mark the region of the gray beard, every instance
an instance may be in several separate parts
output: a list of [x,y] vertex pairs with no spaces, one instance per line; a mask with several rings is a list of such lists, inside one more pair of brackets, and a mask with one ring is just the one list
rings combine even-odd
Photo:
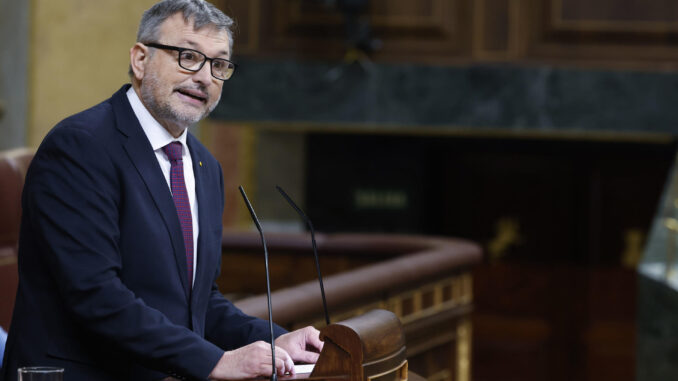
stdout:
[[200,115],[182,113],[172,108],[169,102],[163,101],[159,102],[153,95],[154,90],[158,87],[159,82],[157,78],[154,74],[149,74],[144,77],[144,82],[140,89],[141,97],[142,102],[148,107],[150,112],[157,118],[171,121],[181,127],[187,128],[197,123],[201,120],[205,118],[213,111],[220,100],[221,94],[219,94],[219,98],[211,105],[207,111]]

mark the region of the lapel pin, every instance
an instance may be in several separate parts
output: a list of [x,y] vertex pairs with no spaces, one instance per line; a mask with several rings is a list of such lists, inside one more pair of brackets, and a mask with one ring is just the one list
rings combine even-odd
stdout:
[[203,166],[202,161],[199,161],[199,166],[202,167]]

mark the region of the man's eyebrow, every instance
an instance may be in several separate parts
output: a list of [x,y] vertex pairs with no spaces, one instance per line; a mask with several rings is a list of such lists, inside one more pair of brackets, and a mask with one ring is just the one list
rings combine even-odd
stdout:
[[[194,42],[189,40],[185,40],[185,43],[190,46],[191,46],[191,48],[195,50],[199,50],[199,48],[198,44]],[[217,58],[215,57],[225,56],[230,59],[230,55],[228,51],[226,50],[221,50],[223,51],[219,52],[217,56],[214,57]]]

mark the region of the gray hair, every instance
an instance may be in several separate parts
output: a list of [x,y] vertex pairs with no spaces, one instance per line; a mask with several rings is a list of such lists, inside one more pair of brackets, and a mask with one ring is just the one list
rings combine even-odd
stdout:
[[233,20],[212,4],[203,0],[164,0],[155,4],[143,14],[139,27],[137,35],[137,42],[158,42],[160,25],[170,17],[177,13],[181,12],[186,22],[192,19],[195,30],[198,30],[206,26],[211,26],[221,31],[226,31],[229,39],[229,51],[232,56],[233,37],[231,28],[234,24]]
[[[201,29],[206,26],[212,26],[221,31],[226,31],[229,39],[229,54],[233,56],[233,34],[231,28],[234,24],[233,19],[226,15],[212,4],[204,0],[162,0],[143,13],[137,34],[137,42],[145,43],[154,42],[158,42],[160,25],[170,17],[177,13],[181,12],[186,22],[192,19],[195,30]],[[129,77],[133,79],[133,71],[130,63],[128,70]]]

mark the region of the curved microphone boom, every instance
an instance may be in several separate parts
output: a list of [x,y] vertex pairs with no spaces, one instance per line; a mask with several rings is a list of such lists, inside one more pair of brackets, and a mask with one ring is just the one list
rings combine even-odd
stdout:
[[328,326],[330,323],[329,314],[328,312],[324,288],[319,262],[319,260],[313,225],[309,218],[306,215],[286,193],[280,186],[276,186],[276,188],[287,201],[295,210],[299,215],[306,223],[309,228],[311,235],[312,245],[316,266],[321,293],[322,300],[323,304],[326,323]]
[[271,293],[269,269],[269,265],[268,252],[266,243],[262,228],[251,204],[247,197],[245,192],[242,186],[239,186],[239,190],[250,213],[253,221],[260,234],[261,239],[264,250],[265,258],[266,282],[267,289],[268,307],[271,342],[272,366],[272,370],[271,381],[277,381],[275,353],[274,333],[272,315]]

